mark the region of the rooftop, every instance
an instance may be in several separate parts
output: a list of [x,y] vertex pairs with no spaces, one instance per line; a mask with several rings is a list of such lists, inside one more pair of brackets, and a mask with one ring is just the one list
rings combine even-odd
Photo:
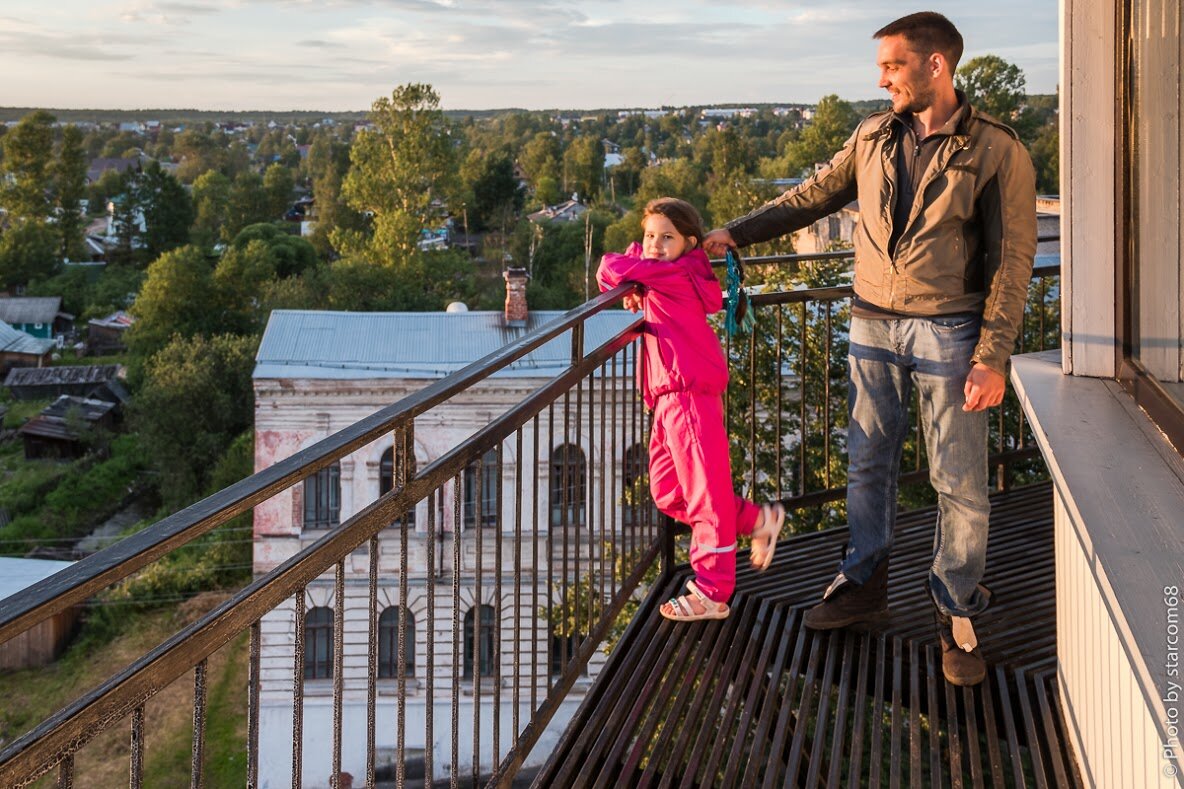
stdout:
[[6,297],[0,299],[0,320],[9,324],[24,324],[33,323],[52,324],[60,311],[61,303],[61,297]]
[[[531,311],[524,327],[507,326],[503,312],[486,311],[414,313],[374,313],[273,310],[258,351],[254,375],[255,379],[304,378],[316,379],[437,378],[455,372],[565,314],[559,311]],[[571,356],[571,341],[565,333],[498,372],[495,377],[527,377],[550,376],[566,368]],[[585,326],[585,347],[591,349],[609,340],[637,318],[624,310],[609,310],[590,317]]]

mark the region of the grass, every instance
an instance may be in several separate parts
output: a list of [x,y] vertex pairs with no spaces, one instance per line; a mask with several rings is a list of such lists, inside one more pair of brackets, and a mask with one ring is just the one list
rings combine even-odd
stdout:
[[[223,594],[211,593],[196,597],[175,608],[131,615],[125,619],[121,633],[100,647],[83,637],[54,664],[41,668],[0,674],[0,740],[8,742],[39,723],[60,707],[92,689],[225,598]],[[238,787],[245,785],[246,689],[247,641],[244,634],[210,657],[207,672],[206,784],[209,788]],[[175,681],[162,689],[145,705],[145,787],[189,786],[192,734],[193,672],[185,672]],[[127,787],[130,751],[129,738],[130,722],[126,719],[114,723],[75,754],[75,785],[97,788]],[[53,772],[35,786],[53,786]]]

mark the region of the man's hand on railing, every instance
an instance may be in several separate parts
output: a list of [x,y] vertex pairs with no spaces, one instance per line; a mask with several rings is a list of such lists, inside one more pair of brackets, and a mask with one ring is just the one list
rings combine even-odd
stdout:
[[1002,402],[1005,386],[1005,379],[1003,375],[980,362],[976,362],[968,376],[964,387],[965,403],[962,409],[967,412],[984,410],[998,405]]
[[725,254],[728,248],[735,246],[735,243],[729,231],[724,228],[720,228],[709,231],[703,240],[703,248],[709,255],[718,256]]

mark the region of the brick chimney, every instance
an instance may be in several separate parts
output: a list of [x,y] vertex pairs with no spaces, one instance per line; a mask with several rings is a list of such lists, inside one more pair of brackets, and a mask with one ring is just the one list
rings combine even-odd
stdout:
[[503,276],[506,282],[505,319],[507,325],[513,327],[523,327],[527,326],[528,310],[526,295],[526,287],[529,276],[526,269],[510,267],[503,272]]

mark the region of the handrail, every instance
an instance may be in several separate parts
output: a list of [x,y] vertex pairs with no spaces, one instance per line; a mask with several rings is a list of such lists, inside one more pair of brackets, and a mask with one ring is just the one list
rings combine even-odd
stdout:
[[[415,417],[510,364],[609,307],[638,288],[630,282],[602,294],[456,372],[270,466],[78,562],[0,602],[0,644],[48,618],[78,603],[213,529]],[[641,321],[640,315],[627,331],[636,329]]]
[[[744,257],[745,265],[758,265],[808,262],[817,260],[840,259],[854,258],[854,249],[848,249],[810,253],[794,253],[773,255]],[[1060,234],[1037,235],[1037,243],[1060,241]],[[714,258],[710,261],[713,267],[722,267],[726,265],[726,260],[722,258]]]
[[[304,550],[257,579],[192,624],[183,629],[96,688],[82,696],[0,751],[0,786],[18,785],[41,774],[53,763],[47,756],[84,744],[109,721],[121,719],[154,694],[234,638],[267,611],[273,609],[374,536],[445,480],[462,473],[471,455],[478,454],[512,433],[521,416],[535,410],[572,380],[579,380],[597,370],[605,361],[636,337],[636,322],[584,356],[567,371],[531,394],[528,398],[479,431],[461,448],[452,450],[414,475],[404,486],[392,489]],[[610,303],[631,291],[631,286],[621,286],[595,299],[596,304]],[[546,720],[528,734],[539,737]],[[551,323],[535,332],[550,331]],[[552,715],[555,705],[548,705]]]

